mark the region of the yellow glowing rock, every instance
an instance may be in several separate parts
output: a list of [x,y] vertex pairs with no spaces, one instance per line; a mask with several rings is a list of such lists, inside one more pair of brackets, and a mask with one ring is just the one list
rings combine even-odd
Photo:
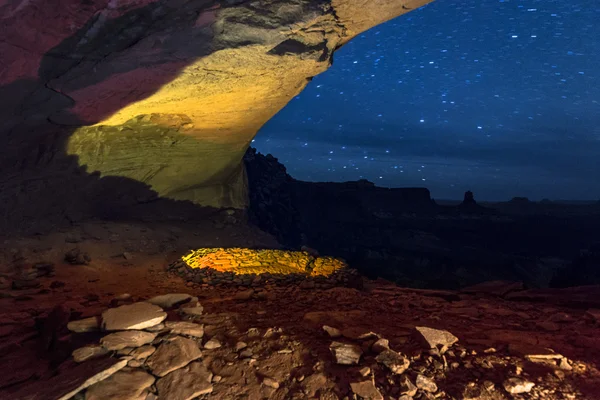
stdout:
[[265,273],[286,275],[291,274],[305,274],[311,276],[328,276],[348,266],[341,260],[330,257],[321,257],[315,258],[304,252],[296,252],[277,250],[253,250],[237,248],[201,248],[181,258],[191,268],[211,268],[221,272],[232,272],[236,274],[261,274]]

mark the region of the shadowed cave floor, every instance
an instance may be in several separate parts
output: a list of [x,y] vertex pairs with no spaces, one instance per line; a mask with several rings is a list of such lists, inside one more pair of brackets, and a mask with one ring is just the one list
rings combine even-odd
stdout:
[[[211,285],[186,281],[167,267],[191,249],[205,247],[279,248],[273,237],[246,225],[210,221],[194,223],[123,223],[91,221],[49,235],[3,239],[0,345],[0,398],[25,399],[60,398],[83,381],[125,354],[126,350],[78,364],[72,361],[72,350],[97,343],[102,333],[69,333],[66,322],[99,315],[105,310],[170,293],[187,293],[198,298],[204,313],[191,320],[204,326],[202,338],[191,336],[203,353],[194,362],[212,376],[196,397],[203,399],[369,399],[600,399],[600,314],[600,296],[598,288],[535,291],[479,290],[457,292],[401,288],[382,280],[361,280],[360,285],[324,287],[299,281],[280,283],[266,279],[254,285],[236,284]],[[196,398],[193,392],[165,394],[160,377],[143,359],[120,370],[113,380],[143,370],[149,378],[142,383],[121,387],[108,380],[117,394],[99,384],[75,395],[74,399],[113,399]],[[423,326],[451,332],[459,341],[448,349],[423,348],[414,327]],[[388,339],[390,348],[411,362],[407,370],[397,375],[377,357],[378,350],[373,345],[378,337]],[[343,349],[363,352],[358,365],[339,365],[329,347],[334,340],[352,346]],[[69,265],[63,258],[73,247],[90,256],[89,265]],[[528,392],[510,395],[505,386],[511,377],[519,384],[536,383]],[[179,335],[164,328],[152,342],[157,347]],[[32,265],[42,262],[55,264],[53,268],[38,267],[38,271],[53,271],[47,276],[31,277]],[[167,322],[183,319],[176,306],[167,310]],[[341,331],[341,337],[332,337],[322,329],[325,324]],[[222,344],[218,348],[206,343],[210,338]],[[434,389],[421,376],[434,379]],[[406,378],[419,389],[408,386]],[[239,350],[240,341],[248,346]]]

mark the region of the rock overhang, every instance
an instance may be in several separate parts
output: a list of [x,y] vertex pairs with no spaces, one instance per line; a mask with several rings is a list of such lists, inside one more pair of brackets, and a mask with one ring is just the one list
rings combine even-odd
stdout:
[[[188,201],[205,206],[243,208],[247,200],[242,158],[257,130],[305,87],[312,77],[326,70],[331,64],[334,51],[366,29],[426,4],[430,0],[341,0],[185,1],[169,2],[145,0],[132,1],[94,0],[82,4],[73,0],[64,0],[61,7],[48,3],[9,2],[0,7],[3,17],[2,35],[3,70],[0,74],[0,96],[4,144],[1,165],[8,175],[21,171],[32,171],[32,180],[39,179],[41,170],[50,187],[57,180],[72,180],[71,175],[92,174],[102,177],[116,177],[145,185],[159,197]],[[22,184],[14,181],[5,193],[20,191]]]

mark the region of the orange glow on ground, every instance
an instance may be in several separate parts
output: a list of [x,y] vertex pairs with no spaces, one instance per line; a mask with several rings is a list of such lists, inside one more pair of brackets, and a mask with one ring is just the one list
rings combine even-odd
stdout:
[[348,266],[341,260],[330,257],[313,257],[305,252],[300,252],[276,250],[256,250],[240,248],[204,248],[193,251],[181,259],[191,268],[211,268],[221,272],[232,272],[236,274],[262,274],[266,273],[287,275],[292,274],[305,274],[309,276],[328,276]]

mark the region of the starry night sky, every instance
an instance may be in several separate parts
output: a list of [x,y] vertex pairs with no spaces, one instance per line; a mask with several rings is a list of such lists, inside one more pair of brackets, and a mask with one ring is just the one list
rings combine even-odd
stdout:
[[356,38],[335,53],[333,66],[326,72],[314,78],[307,88],[261,129],[253,144],[263,153],[271,153],[284,163],[294,178],[311,181],[344,181],[364,178],[386,187],[427,187],[436,199],[461,199],[465,190],[473,190],[477,200],[507,200],[515,196],[525,196],[531,199],[600,199],[600,2],[596,0],[557,1],[553,0],[438,0],[429,5],[374,28]]

